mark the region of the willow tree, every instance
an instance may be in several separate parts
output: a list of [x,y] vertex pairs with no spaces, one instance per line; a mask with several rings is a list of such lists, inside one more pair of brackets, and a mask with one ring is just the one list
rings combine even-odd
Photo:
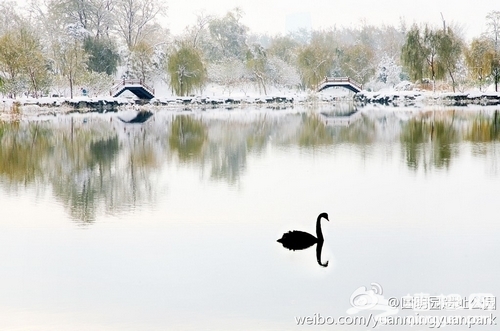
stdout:
[[424,73],[425,64],[426,58],[426,51],[424,47],[419,27],[415,23],[409,31],[408,31],[405,42],[403,45],[401,53],[401,60],[411,79],[415,81],[422,80]]
[[426,75],[432,79],[433,85],[433,89],[435,89],[435,81],[444,77],[447,71],[443,68],[443,55],[446,51],[450,51],[450,47],[442,47],[443,35],[440,31],[437,31],[426,26],[422,32],[416,24],[408,32],[405,42],[402,48],[401,57],[402,63],[408,71],[412,79],[417,80],[421,80]]
[[489,40],[485,38],[474,38],[465,52],[465,57],[469,72],[472,77],[471,78],[478,81],[478,84],[480,91],[486,80],[489,78],[492,71],[492,67],[494,58],[494,47],[493,43]]
[[170,85],[174,94],[181,96],[187,96],[196,88],[201,89],[206,81],[207,71],[200,55],[196,49],[188,45],[184,44],[170,55],[167,65],[167,70],[170,77]]
[[144,83],[152,79],[153,73],[155,69],[153,57],[154,57],[154,46],[150,45],[147,42],[141,41],[131,48],[130,57],[130,69],[132,76],[141,79]]
[[364,85],[372,78],[375,72],[375,67],[374,62],[375,54],[373,50],[369,45],[359,43],[352,46],[346,47],[342,53],[342,57],[340,66],[345,75],[349,77],[353,77],[357,82]]
[[424,48],[426,56],[427,68],[428,73],[429,73],[433,83],[433,90],[435,90],[435,83],[436,79],[444,78],[444,71],[441,66],[439,55],[439,50],[441,39],[441,35],[436,31],[426,26],[424,30],[423,41]]
[[248,68],[252,73],[254,77],[258,87],[260,93],[262,86],[262,90],[266,96],[267,95],[266,84],[267,76],[266,72],[268,68],[267,61],[267,55],[265,49],[260,45],[256,44],[251,47],[247,53],[247,59],[246,64]]
[[329,49],[318,43],[312,43],[305,47],[299,52],[297,60],[300,74],[302,79],[303,85],[310,88],[315,88],[318,83],[328,75],[333,63],[334,54]]
[[451,28],[447,28],[446,30],[441,30],[437,32],[438,45],[437,46],[437,52],[439,63],[438,70],[440,70],[440,76],[450,75],[449,76],[452,82],[453,93],[455,91],[455,87],[456,83],[455,78],[455,74],[457,71],[458,64],[462,54],[463,43],[460,37],[455,34]]
[[21,58],[23,66],[23,72],[26,77],[30,91],[33,95],[38,96],[41,91],[48,90],[50,83],[50,78],[48,72],[48,61],[42,51],[43,47],[40,41],[32,30],[24,28],[19,30],[19,43],[23,52],[18,56]]
[[22,91],[16,87],[16,83],[21,75],[23,64],[22,66],[22,61],[19,55],[21,52],[21,48],[13,33],[7,33],[0,38],[0,75],[5,83],[1,85],[5,88],[4,92],[14,95],[14,96]]
[[39,92],[47,88],[49,84],[49,80],[47,66],[47,60],[42,52],[42,46],[35,34],[30,28],[21,27],[10,31],[0,38],[0,76],[3,73],[6,84],[5,91],[14,95],[21,92],[27,91],[34,95],[38,96]]

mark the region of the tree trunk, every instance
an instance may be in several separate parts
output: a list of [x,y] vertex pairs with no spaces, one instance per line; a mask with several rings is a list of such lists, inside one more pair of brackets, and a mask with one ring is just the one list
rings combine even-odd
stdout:
[[70,98],[73,99],[73,81],[72,74],[70,71],[69,77],[70,93]]
[[452,74],[452,72],[449,68],[448,72],[449,70],[449,74],[452,81],[452,87],[454,94],[455,92],[455,82],[454,78]]

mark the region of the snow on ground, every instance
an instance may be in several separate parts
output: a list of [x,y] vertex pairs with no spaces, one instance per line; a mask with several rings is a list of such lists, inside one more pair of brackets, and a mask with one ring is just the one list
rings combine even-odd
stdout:
[[[185,97],[174,96],[168,87],[164,84],[155,87],[156,97],[149,103],[159,107],[180,105],[184,107],[194,104],[212,104],[224,106],[229,104],[237,108],[239,104],[263,104],[284,102],[295,104],[314,102],[326,102],[349,100],[353,99],[353,94],[344,88],[331,88],[318,93],[310,91],[300,91],[296,89],[280,89],[269,87],[266,95],[259,91],[253,86],[241,86],[230,89],[226,87],[210,84],[195,96]],[[52,115],[77,111],[84,112],[91,108],[95,111],[104,112],[109,110],[117,111],[118,106],[120,111],[135,111],[139,108],[135,103],[135,96],[128,91],[117,98],[109,96],[90,97],[79,95],[71,99],[67,97],[49,97],[35,98],[23,97],[16,99],[0,98],[0,120],[10,119],[14,116],[29,116]],[[435,92],[417,89],[411,82],[402,82],[391,88],[386,88],[375,92],[363,91],[356,96],[357,100],[365,104],[373,104],[398,108],[411,107],[421,108],[426,106],[439,104],[448,105],[452,102],[462,102],[462,105],[470,104],[487,105],[500,105],[500,93],[494,91],[494,86],[489,86],[484,93],[475,88],[464,92]],[[21,108],[16,108],[18,104]],[[148,109],[152,108],[144,106]]]

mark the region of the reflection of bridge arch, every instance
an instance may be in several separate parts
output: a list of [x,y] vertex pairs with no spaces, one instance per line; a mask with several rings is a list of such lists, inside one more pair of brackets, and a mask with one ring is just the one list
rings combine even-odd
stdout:
[[112,88],[110,92],[111,96],[117,97],[127,90],[131,92],[136,95],[140,99],[150,99],[154,98],[154,89],[145,84],[142,80],[138,79],[131,79],[127,80],[119,80]]
[[323,81],[318,84],[317,89],[318,92],[330,87],[342,87],[346,88],[355,93],[359,93],[362,89],[362,85],[356,82],[348,77],[326,77]]

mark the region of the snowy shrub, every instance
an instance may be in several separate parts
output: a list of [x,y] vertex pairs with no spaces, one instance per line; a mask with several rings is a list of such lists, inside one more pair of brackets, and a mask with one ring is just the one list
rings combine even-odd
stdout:
[[269,58],[268,63],[268,75],[272,83],[277,87],[283,87],[290,88],[297,87],[301,82],[300,76],[298,70],[294,67],[281,59],[273,56]]
[[413,89],[415,85],[412,83],[408,81],[403,81],[393,87],[397,91],[409,91]]
[[210,82],[215,83],[223,87],[225,92],[226,90],[230,94],[233,89],[241,85],[246,81],[250,79],[250,74],[244,63],[238,59],[232,59],[219,63],[213,63],[208,66],[208,78]]
[[393,57],[383,56],[377,66],[374,79],[367,84],[366,83],[366,88],[373,90],[379,90],[385,88],[392,88],[396,86],[401,80],[401,75],[402,69],[400,65],[397,64]]
[[90,96],[109,95],[110,90],[113,85],[114,81],[113,77],[103,72],[100,73],[96,72],[86,72],[83,76],[80,82],[81,83],[81,87],[87,91],[87,95]]

